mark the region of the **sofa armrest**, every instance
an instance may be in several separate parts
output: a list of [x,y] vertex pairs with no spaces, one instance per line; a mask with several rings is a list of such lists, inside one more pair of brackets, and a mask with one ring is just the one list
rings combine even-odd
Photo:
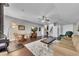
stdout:
[[74,35],[72,39],[73,44],[75,48],[77,51],[78,53],[79,51],[79,35]]

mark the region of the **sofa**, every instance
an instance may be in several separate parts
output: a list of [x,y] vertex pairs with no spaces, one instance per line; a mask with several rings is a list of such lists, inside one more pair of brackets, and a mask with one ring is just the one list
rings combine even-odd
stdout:
[[6,38],[8,37],[4,34],[0,32],[0,52],[4,51],[4,50],[8,52],[9,41],[10,40]]
[[63,37],[60,41],[59,43],[53,44],[53,55],[56,56],[79,56],[79,35],[76,35],[72,36],[72,38],[68,37]]

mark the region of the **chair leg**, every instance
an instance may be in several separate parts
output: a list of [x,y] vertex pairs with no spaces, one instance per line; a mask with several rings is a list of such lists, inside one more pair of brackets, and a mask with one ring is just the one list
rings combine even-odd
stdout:
[[6,48],[7,53],[9,53],[8,48]]
[[7,52],[8,53],[9,53],[8,49]]

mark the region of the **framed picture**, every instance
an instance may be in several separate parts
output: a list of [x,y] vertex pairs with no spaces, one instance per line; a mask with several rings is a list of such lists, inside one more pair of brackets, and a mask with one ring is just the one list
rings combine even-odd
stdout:
[[23,25],[18,25],[18,30],[25,30],[25,26]]

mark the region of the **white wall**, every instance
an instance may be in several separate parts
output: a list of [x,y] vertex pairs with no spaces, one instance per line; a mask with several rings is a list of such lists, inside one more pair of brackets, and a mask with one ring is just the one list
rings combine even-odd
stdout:
[[[41,25],[27,22],[27,21],[14,18],[13,17],[5,16],[4,19],[4,34],[5,34],[11,39],[9,40],[14,40],[13,32],[14,33],[15,32],[21,34],[21,33],[25,34],[30,35],[31,31],[31,27],[34,26],[39,27],[37,28],[41,27]],[[25,25],[25,30],[22,31],[22,30],[13,29],[12,26],[11,22],[12,24],[12,22],[16,23],[18,25]],[[41,33],[40,35],[39,31],[37,31],[37,35],[39,35],[40,37]]]
[[73,28],[74,34],[75,35],[79,35],[78,29],[79,23],[78,21],[76,24],[75,23],[73,27],[75,28]]
[[62,34],[64,35],[67,31],[73,31],[73,24],[69,24],[67,25],[63,25],[63,30]]
[[73,31],[74,34],[78,34],[77,28],[78,24],[73,24],[61,25],[54,26],[52,25],[54,24],[50,24],[49,27],[51,28],[53,26],[53,30],[50,34],[49,32],[50,36],[58,37],[57,36],[61,34],[66,35],[64,34],[68,31]]
[[73,31],[74,35],[79,35],[79,34],[78,30],[77,32],[79,23],[74,23],[76,24],[73,24],[61,25],[61,34],[63,34],[63,35],[68,31]]

